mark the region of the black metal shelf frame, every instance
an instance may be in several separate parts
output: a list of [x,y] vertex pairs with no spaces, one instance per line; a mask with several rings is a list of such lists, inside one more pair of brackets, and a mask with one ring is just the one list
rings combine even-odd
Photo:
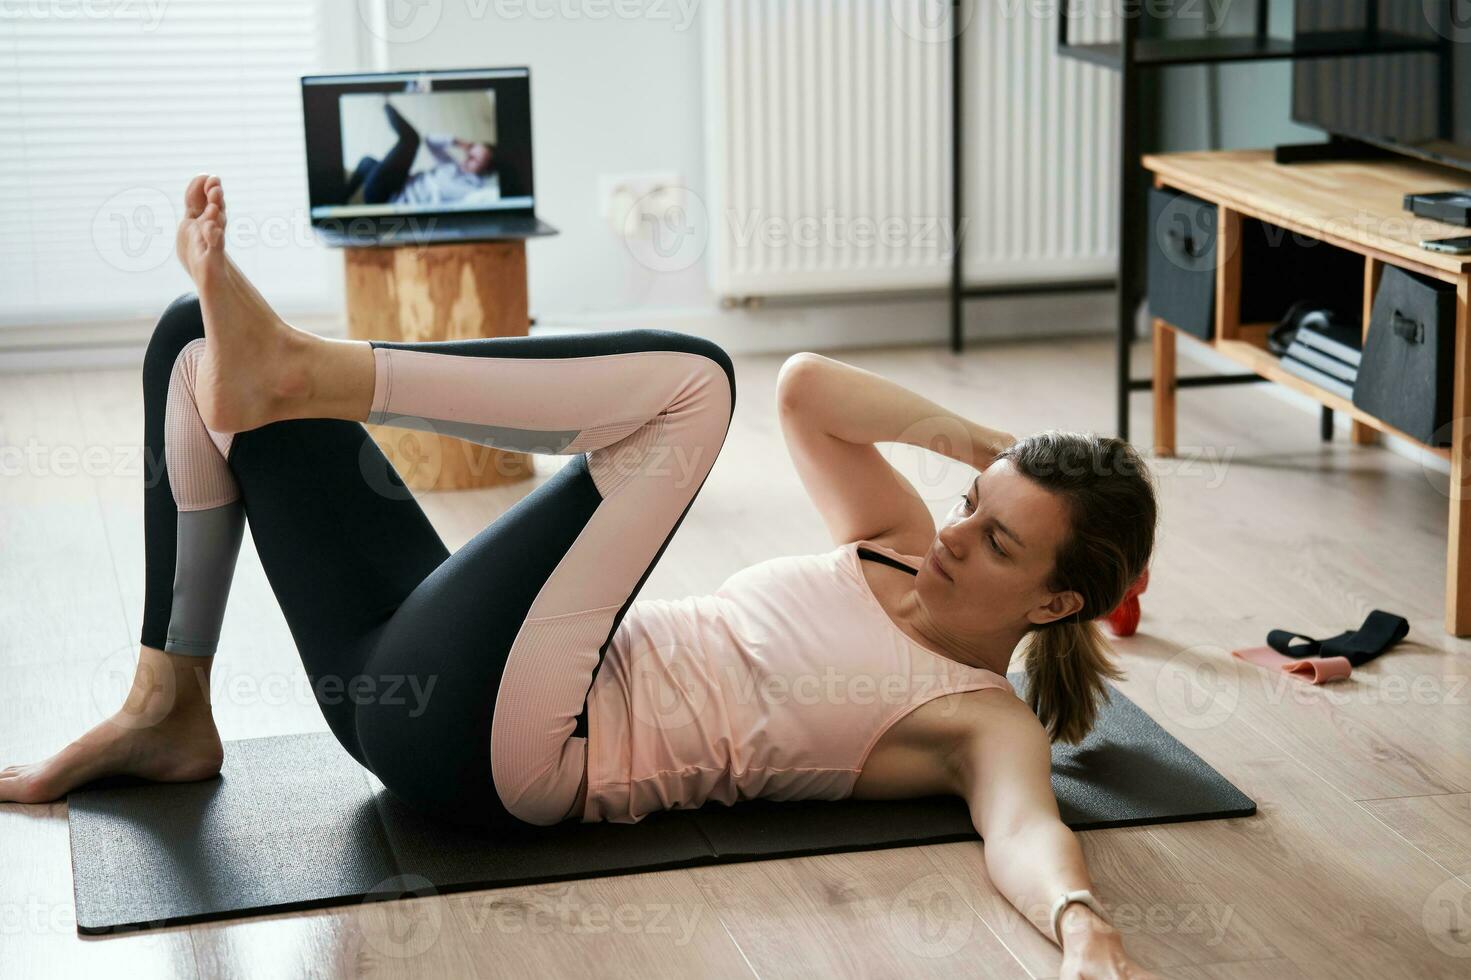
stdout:
[[[968,286],[963,281],[962,262],[964,65],[962,35],[952,41],[952,209],[954,238],[950,292],[951,350],[963,350],[963,300],[978,297],[1117,288],[1116,425],[1118,437],[1129,439],[1130,393],[1151,390],[1153,380],[1131,378],[1130,356],[1135,330],[1135,315],[1142,292],[1139,231],[1133,218],[1141,213],[1140,116],[1140,70],[1173,66],[1445,51],[1445,43],[1378,30],[1378,0],[1367,0],[1366,29],[1300,34],[1289,40],[1268,36],[1269,0],[1256,0],[1254,34],[1187,38],[1140,38],[1139,25],[1143,12],[1140,0],[1121,0],[1121,40],[1104,44],[1071,43],[1069,3],[1058,4],[1058,54],[1120,72],[1120,110],[1118,232],[1118,274],[1115,280],[1093,280],[1000,287]],[[1267,381],[1253,372],[1182,377],[1176,379],[1176,387],[1202,387]],[[1323,407],[1320,430],[1325,442],[1332,436],[1332,409]],[[952,0],[957,23],[962,23],[964,0]]]

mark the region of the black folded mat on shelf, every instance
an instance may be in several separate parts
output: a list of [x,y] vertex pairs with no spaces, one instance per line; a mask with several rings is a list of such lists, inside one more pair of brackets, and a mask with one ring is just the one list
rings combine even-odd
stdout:
[[[729,862],[977,839],[964,801],[954,796],[895,801],[753,802],[655,814],[636,824],[565,824],[487,836],[445,825],[410,811],[387,793],[327,733],[228,742],[222,777],[198,783],[117,785],[77,791],[68,800],[78,931],[93,934],[381,899]],[[1080,746],[1053,746],[1053,785],[1065,823],[1078,830],[1252,815],[1256,804],[1114,688],[1094,730]],[[1019,692],[1023,677],[1011,675]]]

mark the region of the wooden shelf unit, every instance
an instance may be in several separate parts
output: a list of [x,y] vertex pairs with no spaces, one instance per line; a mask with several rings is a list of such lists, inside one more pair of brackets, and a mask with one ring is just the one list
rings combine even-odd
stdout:
[[[1416,217],[1401,208],[1405,193],[1462,188],[1471,185],[1471,174],[1407,160],[1275,164],[1269,150],[1144,155],[1143,167],[1153,174],[1155,185],[1186,192],[1217,205],[1215,337],[1205,341],[1155,318],[1153,333],[1154,452],[1171,457],[1176,449],[1176,337],[1202,344],[1263,378],[1286,386],[1352,418],[1351,441],[1358,446],[1374,444],[1380,432],[1396,435],[1444,458],[1450,463],[1445,629],[1455,636],[1471,635],[1471,422],[1471,268],[1471,257],[1431,252],[1419,247],[1419,240],[1465,234],[1465,229]],[[1253,218],[1364,256],[1363,282],[1349,286],[1361,297],[1366,338],[1373,300],[1385,265],[1392,265],[1451,284],[1456,290],[1454,377],[1451,447],[1428,446],[1353,405],[1350,400],[1286,371],[1265,344],[1272,324],[1240,323],[1242,218]]]

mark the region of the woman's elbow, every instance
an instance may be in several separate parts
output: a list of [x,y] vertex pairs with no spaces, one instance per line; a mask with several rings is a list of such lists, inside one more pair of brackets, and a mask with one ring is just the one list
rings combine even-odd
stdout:
[[828,359],[816,353],[803,351],[792,355],[784,361],[778,373],[776,391],[778,408],[784,412],[797,410],[804,399],[808,398],[817,384],[817,379]]

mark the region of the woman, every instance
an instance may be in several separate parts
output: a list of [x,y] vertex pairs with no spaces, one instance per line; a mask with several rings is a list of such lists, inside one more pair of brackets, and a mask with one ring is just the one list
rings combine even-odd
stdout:
[[[423,137],[385,98],[383,108],[397,140],[382,159],[369,156],[362,157],[349,177],[343,198],[345,204],[361,185],[365,204],[403,203],[408,204],[450,204],[484,189],[487,175],[496,169],[495,148],[488,143],[469,141],[447,134],[430,134]],[[415,174],[409,173],[422,143],[435,159],[435,166]],[[450,152],[452,146],[463,154],[463,160],[456,160]]]
[[[326,340],[285,325],[224,254],[225,202],[218,178],[199,176],[188,186],[177,248],[199,294],[171,304],[155,331],[144,366],[146,446],[165,460],[164,479],[145,488],[146,591],[140,660],[132,691],[118,714],[45,762],[0,773],[0,800],[43,803],[99,776],[121,773],[162,781],[206,779],[220,770],[223,750],[208,707],[209,674],[245,516],[329,725],[346,750],[410,805],[465,824],[637,819],[655,809],[752,798],[887,798],[954,792],[968,800],[992,880],[1014,905],[1063,946],[1065,976],[1136,976],[1116,933],[1094,909],[1080,845],[1059,818],[1050,783],[1049,738],[1077,740],[1089,729],[1108,664],[1096,625],[1148,563],[1155,525],[1154,494],[1135,454],[1120,441],[1051,433],[1020,440],[963,420],[896,384],[811,354],[791,358],[779,377],[780,422],[801,475],[839,547],[824,555],[779,558],[738,572],[714,595],[630,605],[710,472],[730,424],[735,384],[729,357],[711,342],[657,329],[413,344]],[[501,448],[572,456],[563,468],[451,556],[359,422],[430,427]],[[927,509],[872,443],[909,440],[929,422],[961,428],[946,453],[982,471],[937,532]],[[1014,648],[1028,640],[1029,705],[1017,699],[1004,675]]]

